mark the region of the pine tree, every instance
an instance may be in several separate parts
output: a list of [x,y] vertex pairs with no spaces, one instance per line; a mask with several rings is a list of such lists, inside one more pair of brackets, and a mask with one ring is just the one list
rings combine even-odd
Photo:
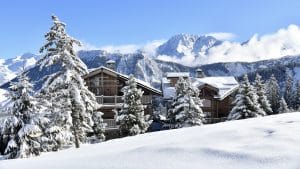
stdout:
[[10,103],[8,108],[8,112],[11,116],[6,119],[2,128],[1,135],[1,141],[2,146],[4,145],[5,149],[3,153],[6,158],[22,158],[37,155],[39,155],[41,150],[39,141],[39,137],[43,134],[41,128],[39,127],[38,110],[36,106],[36,101],[32,95],[33,91],[32,89],[33,85],[29,82],[29,78],[25,74],[21,74],[19,77],[17,82],[12,82],[10,88],[9,95]]
[[118,124],[120,124],[120,130],[121,136],[135,135],[143,133],[145,133],[150,125],[152,121],[150,119],[149,121],[149,116],[145,116],[144,113],[144,106],[142,103],[143,90],[137,88],[137,85],[135,80],[133,76],[131,74],[129,78],[129,79],[126,83],[127,85],[121,89],[124,94],[122,98],[124,102],[122,108],[118,113],[117,119],[116,119]]
[[235,105],[228,116],[228,120],[234,120],[250,118],[256,117],[265,116],[266,114],[260,107],[257,100],[259,98],[258,97],[253,87],[250,83],[247,75],[245,75],[242,82],[237,95],[236,96],[234,103]]
[[278,111],[279,107],[280,97],[280,90],[277,80],[274,75],[275,74],[272,74],[267,84],[267,97],[271,105],[272,111],[275,115],[276,114],[280,111]]
[[98,109],[98,105],[95,97],[93,93],[91,93],[85,85],[84,81],[81,76],[89,72],[88,71],[86,65],[76,55],[74,49],[74,45],[80,45],[80,42],[74,39],[67,34],[65,28],[65,24],[59,21],[59,20],[56,16],[52,16],[53,24],[50,30],[45,36],[46,40],[46,44],[41,48],[40,52],[45,52],[42,58],[38,63],[41,68],[57,64],[61,65],[62,69],[56,73],[49,75],[42,89],[41,93],[43,93],[45,99],[49,99],[49,111],[51,111],[52,125],[53,126],[59,127],[59,131],[64,135],[57,145],[63,145],[71,142],[75,143],[78,148],[81,142],[87,142],[87,135],[93,133],[98,136],[102,137],[98,139],[103,139],[103,133],[96,133],[99,132],[103,132],[103,130],[92,130],[97,126],[105,126],[102,124],[94,124],[94,122],[103,123],[102,117],[98,116],[99,120],[93,120],[94,111]]
[[300,80],[298,80],[296,85],[295,96],[294,95],[295,100],[294,107],[295,105],[294,109],[296,110],[300,110]]
[[280,100],[280,106],[278,111],[280,112],[278,113],[285,113],[290,112],[290,111],[286,102],[284,98],[282,97]]
[[257,101],[263,111],[265,111],[267,115],[273,114],[270,103],[269,102],[267,98],[266,93],[265,85],[264,85],[260,75],[258,74],[256,74],[255,82],[254,83],[254,87],[256,91],[256,93],[258,97]]
[[288,108],[292,108],[293,106],[293,99],[294,101],[293,96],[293,80],[292,76],[288,74],[285,82],[285,85],[284,98],[288,106]]
[[185,80],[183,78],[179,78],[179,79],[176,85],[176,96],[172,104],[172,108],[168,111],[168,113],[167,117],[170,121],[175,127],[176,128],[192,126],[198,125],[202,125],[205,120],[204,119],[204,113],[203,113],[201,108],[202,104],[202,102],[199,97],[199,90],[193,87],[189,79]]

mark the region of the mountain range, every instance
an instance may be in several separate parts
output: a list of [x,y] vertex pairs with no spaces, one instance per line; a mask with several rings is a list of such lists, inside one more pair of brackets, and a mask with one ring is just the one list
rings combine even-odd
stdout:
[[[226,42],[221,41],[211,36],[201,36],[185,34],[181,34],[174,36],[157,48],[155,56],[150,56],[141,51],[127,54],[117,53],[112,53],[102,50],[84,50],[78,51],[78,55],[90,70],[98,67],[104,65],[106,61],[111,60],[116,61],[116,70],[124,74],[134,74],[134,76],[149,83],[158,88],[159,88],[161,80],[165,72],[190,72],[193,76],[197,68],[201,68],[207,76],[234,76],[238,78],[246,73],[249,74],[250,79],[253,79],[255,73],[260,73],[266,80],[273,72],[282,85],[287,74],[291,74],[294,78],[294,80],[300,80],[300,56],[288,56],[276,59],[252,62],[222,62],[222,60],[218,63],[193,65],[189,66],[174,62],[163,60],[159,56],[170,56],[181,59],[191,54],[195,57],[200,59],[202,63],[206,63],[205,58],[210,49],[221,45]],[[0,86],[2,83],[2,88],[7,88],[8,84],[7,82],[16,76],[23,68],[27,69],[28,75],[36,85],[36,89],[38,89],[42,86],[44,76],[58,70],[60,67],[54,66],[40,70],[36,62],[41,56],[27,53],[12,59],[0,60]],[[244,45],[250,42],[246,42]]]

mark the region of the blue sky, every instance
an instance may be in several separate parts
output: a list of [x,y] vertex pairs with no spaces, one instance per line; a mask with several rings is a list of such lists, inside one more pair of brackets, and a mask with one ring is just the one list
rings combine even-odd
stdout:
[[18,0],[0,0],[0,19],[1,23],[0,34],[0,57],[5,58],[9,58],[27,52],[37,53],[44,41],[43,34],[48,31],[51,25],[51,21],[50,17],[52,13],[58,15],[61,20],[67,23],[67,30],[70,35],[78,39],[98,47],[108,45],[140,44],[144,44],[150,41],[160,39],[167,39],[172,36],[179,33],[205,34],[212,32],[229,32],[238,36],[233,40],[241,42],[247,40],[256,33],[263,34],[275,32],[279,29],[286,27],[290,24],[300,25],[300,0],[289,0],[285,1],[279,0],[208,0],[204,1],[200,0],[111,0],[104,1],[98,0],[78,0],[74,1],[68,0],[28,0],[24,1]]

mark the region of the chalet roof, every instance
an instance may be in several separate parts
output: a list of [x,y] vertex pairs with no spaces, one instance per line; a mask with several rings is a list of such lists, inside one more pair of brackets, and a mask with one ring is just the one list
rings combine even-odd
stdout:
[[167,72],[166,75],[167,78],[178,77],[189,77],[190,75],[190,73],[188,72]]
[[[218,95],[213,96],[217,99],[222,100],[235,91],[239,86],[239,84],[233,76],[222,76],[218,77],[211,77],[195,78],[191,78],[192,82],[192,85],[198,88],[200,88],[203,86],[208,85],[212,87],[218,94]],[[176,92],[175,87],[172,87],[168,84],[170,84],[170,82],[167,78],[163,78],[162,81],[162,85],[164,97],[166,99],[174,97]]]
[[209,85],[217,89],[218,93],[219,94],[214,97],[221,100],[222,100],[232,93],[233,92],[239,87],[239,84],[233,76],[221,76],[217,77],[211,77],[197,78],[193,78],[193,86],[198,87],[200,87],[204,85]]
[[[124,81],[128,81],[129,80],[129,76],[127,75],[122,74],[106,67],[105,66],[101,66],[98,68],[89,70],[90,72],[82,77],[85,79],[89,77],[91,77],[103,71],[106,71],[124,80]],[[162,95],[162,91],[159,90],[153,87],[148,83],[142,80],[136,78],[135,80],[136,80],[138,86],[144,88],[148,89],[149,90],[158,95]]]

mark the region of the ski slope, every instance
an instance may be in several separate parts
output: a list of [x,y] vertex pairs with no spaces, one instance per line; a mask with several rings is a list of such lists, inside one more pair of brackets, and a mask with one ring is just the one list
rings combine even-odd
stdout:
[[300,169],[300,113],[287,113],[284,114],[259,118],[235,121],[203,126],[158,132],[120,139],[111,140],[106,142],[94,145],[85,145],[78,149],[73,148],[65,150],[59,152],[45,153],[38,157],[26,159],[8,160],[0,161],[0,168],[3,169]]

